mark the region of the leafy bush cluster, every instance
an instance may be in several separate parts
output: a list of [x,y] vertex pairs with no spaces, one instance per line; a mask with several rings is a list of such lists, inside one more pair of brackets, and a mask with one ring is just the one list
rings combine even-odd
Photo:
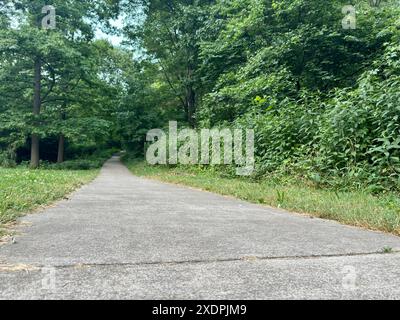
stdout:
[[[144,133],[149,129],[163,127],[171,119],[199,128],[224,127],[254,128],[256,133],[257,178],[265,175],[287,173],[310,180],[319,185],[327,185],[353,188],[367,185],[374,191],[399,189],[400,101],[399,87],[400,35],[400,4],[394,0],[381,1],[372,7],[370,0],[356,0],[352,2],[356,9],[357,29],[343,29],[343,6],[349,4],[339,0],[295,0],[265,1],[257,0],[163,1],[144,1],[145,19],[143,24],[125,27],[129,36],[145,49],[147,56],[140,65],[142,70],[134,75],[138,83],[131,87],[123,105],[129,112],[122,114],[123,139],[128,150],[142,151]],[[228,176],[232,169],[222,169]]]
[[16,166],[16,162],[12,159],[10,155],[5,152],[0,152],[0,167],[2,167],[11,168]]
[[369,187],[373,192],[391,189],[400,190],[400,34],[399,5],[388,0],[378,8],[371,8],[366,1],[358,1],[358,29],[352,31],[340,29],[339,2],[306,1],[261,3],[256,7],[257,1],[235,1],[235,5],[230,6],[218,1],[213,7],[215,16],[210,25],[219,29],[200,45],[200,52],[204,60],[203,69],[215,77],[207,79],[213,84],[200,103],[197,115],[200,126],[236,126],[254,128],[256,133],[257,177],[273,172],[294,174],[311,180],[318,184],[345,187]]
[[235,120],[242,126],[254,127],[257,134],[256,146],[258,163],[258,174],[268,171],[288,171],[305,175],[319,183],[338,184],[334,177],[341,177],[344,184],[351,182],[352,186],[368,185],[375,191],[386,189],[398,189],[400,184],[400,93],[398,89],[400,84],[400,71],[399,67],[400,47],[392,44],[387,49],[385,53],[374,66],[374,70],[369,70],[362,74],[355,88],[338,88],[324,98],[306,93],[298,99],[285,99],[278,103],[273,103],[262,111],[259,105],[254,105],[252,110]]
[[97,151],[90,156],[84,157],[81,159],[69,160],[62,163],[52,164],[48,164],[44,166],[50,169],[63,170],[88,170],[101,168],[103,166],[104,162],[108,160],[112,155],[117,153],[118,149],[110,149],[108,150],[101,150]]

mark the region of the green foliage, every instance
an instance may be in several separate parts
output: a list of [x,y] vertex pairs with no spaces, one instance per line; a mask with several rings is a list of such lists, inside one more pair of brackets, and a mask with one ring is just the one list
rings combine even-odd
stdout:
[[[20,150],[29,148],[28,139],[33,132],[43,139],[65,138],[67,163],[54,167],[67,168],[89,168],[98,166],[99,162],[86,160],[90,148],[120,147],[143,156],[146,133],[151,129],[165,127],[169,120],[178,120],[182,126],[255,128],[257,170],[255,177],[261,179],[272,173],[302,177],[319,187],[348,188],[366,188],[373,192],[399,190],[400,180],[400,19],[400,5],[394,0],[382,1],[378,7],[371,7],[369,0],[352,1],[357,9],[357,30],[342,29],[343,1],[309,0],[230,0],[191,1],[181,0],[94,1],[56,1],[60,28],[46,31],[38,29],[34,22],[44,1],[19,0],[0,10],[0,164],[12,166]],[[95,40],[94,35],[98,25],[112,33],[109,18],[116,17],[123,12],[126,48],[115,48],[105,41]],[[42,58],[42,113],[32,117],[33,65],[36,57]],[[225,176],[231,176],[232,168],[219,168]],[[20,23],[17,28],[11,24],[16,18]]]
[[10,155],[4,152],[1,152],[0,155],[0,167],[11,168],[16,166],[16,165],[15,161],[11,159]]
[[[334,1],[291,1],[269,2],[253,0],[239,0],[231,2],[217,1],[211,8],[210,23],[206,25],[200,53],[203,62],[201,70],[209,83],[197,116],[200,126],[237,126],[254,128],[256,133],[257,177],[272,171],[304,176],[322,186],[341,187],[368,187],[376,192],[391,189],[399,190],[400,180],[399,144],[400,140],[399,77],[399,5],[392,1],[387,1],[378,8],[371,8],[365,0],[356,2],[358,29],[351,31],[341,29],[341,3]],[[211,32],[212,27],[218,32]]]
[[[132,102],[128,112],[124,113],[121,128],[126,133],[125,140],[132,142],[127,150],[134,150],[139,154],[143,153],[143,139],[147,129],[164,127],[168,120],[185,120],[193,125],[187,115],[191,91],[195,96],[195,124],[199,127],[231,127],[254,128],[256,135],[257,178],[268,177],[272,171],[278,174],[290,174],[304,178],[319,187],[327,186],[335,188],[367,188],[371,191],[398,190],[400,181],[399,80],[400,7],[396,1],[384,1],[374,8],[367,0],[358,0],[353,3],[357,9],[357,30],[342,29],[342,1],[310,0],[288,0],[276,1],[242,0],[188,1],[176,0],[167,2],[155,0],[142,2],[145,14],[144,23],[127,27],[127,36],[141,46],[145,53],[141,71],[135,73],[137,85],[127,97]],[[232,168],[219,168],[228,177]]]
[[89,156],[85,156],[81,155],[78,159],[65,161],[62,163],[44,165],[43,167],[50,169],[59,170],[89,170],[101,168],[105,162],[110,159],[110,157],[118,151],[117,149],[112,149],[108,150],[107,149],[103,150],[99,150],[95,152]]
[[66,161],[62,163],[58,164],[51,165],[50,168],[60,170],[86,170],[95,169],[101,167],[103,163],[102,161],[88,160],[69,160],[71,161]]
[[[11,160],[16,158],[16,154],[27,145],[28,138],[34,133],[42,139],[57,137],[62,137],[70,144],[103,145],[110,141],[115,127],[112,115],[116,107],[115,103],[122,91],[122,83],[115,80],[120,71],[115,61],[125,54],[104,41],[94,39],[94,34],[97,28],[110,29],[108,19],[118,17],[119,1],[97,1],[89,0],[68,2],[55,0],[51,4],[56,7],[57,19],[57,27],[53,30],[43,30],[40,26],[40,22],[43,17],[42,8],[48,2],[23,0],[11,1],[7,0],[0,10],[0,18],[5,27],[0,30],[0,152],[8,154]],[[34,72],[33,67],[39,59],[41,66],[40,115],[32,115]]]

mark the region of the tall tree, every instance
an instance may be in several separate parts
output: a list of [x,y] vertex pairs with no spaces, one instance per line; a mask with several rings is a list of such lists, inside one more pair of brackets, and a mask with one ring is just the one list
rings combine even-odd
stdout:
[[[11,46],[1,46],[0,51],[5,54],[14,55],[19,60],[16,64],[20,65],[20,73],[27,72],[26,65],[30,60],[32,64],[32,78],[34,84],[33,93],[33,113],[31,139],[31,167],[36,169],[39,165],[39,152],[40,136],[44,135],[40,115],[43,103],[61,82],[65,84],[62,63],[70,62],[71,56],[79,55],[79,47],[90,41],[94,38],[95,29],[98,28],[99,22],[104,22],[105,27],[109,26],[109,19],[117,16],[119,9],[119,1],[97,1],[89,0],[68,2],[57,0],[53,1],[53,5],[56,9],[57,17],[57,28],[53,30],[45,30],[41,29],[43,16],[42,9],[46,5],[46,1],[39,0],[35,1],[24,0],[6,1],[7,8],[20,18],[18,26],[5,31],[5,37],[15,45]],[[47,88],[46,92],[41,88]],[[64,140],[60,138],[60,144]],[[82,69],[77,72],[82,73]]]
[[195,116],[196,108],[198,104],[201,85],[201,81],[197,73],[199,65],[199,31],[203,25],[207,15],[205,8],[214,1],[184,0],[153,0],[149,1],[143,1],[144,10],[146,18],[145,23],[134,28],[127,28],[128,32],[128,36],[139,41],[149,56],[157,61],[168,85],[174,94],[181,109],[185,114],[188,123],[192,126],[196,124]]

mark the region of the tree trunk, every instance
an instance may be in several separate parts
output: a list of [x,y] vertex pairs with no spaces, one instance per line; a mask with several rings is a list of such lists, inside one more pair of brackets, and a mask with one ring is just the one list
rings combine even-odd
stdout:
[[[59,137],[58,148],[58,152],[57,163],[63,163],[65,158],[65,137],[63,133],[61,132],[60,131]],[[67,101],[65,99],[62,105],[60,119],[63,121],[65,121],[67,117],[66,113]],[[68,86],[67,86],[64,88],[64,92],[67,93],[68,91]]]
[[[33,114],[36,116],[40,114],[41,104],[41,61],[39,57],[35,59],[34,74],[34,97]],[[39,167],[40,157],[40,153],[39,146],[40,140],[38,134],[32,134],[31,141],[31,162],[30,164],[31,168],[35,169]]]
[[58,148],[58,152],[57,163],[62,163],[64,162],[64,158],[65,142],[65,138],[63,134],[62,133],[59,137]]

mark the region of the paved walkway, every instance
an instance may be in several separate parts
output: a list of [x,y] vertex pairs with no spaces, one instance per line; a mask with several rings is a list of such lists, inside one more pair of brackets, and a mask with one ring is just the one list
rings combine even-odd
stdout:
[[[104,167],[99,177],[92,183],[75,192],[71,197],[42,212],[22,218],[17,243],[0,246],[0,298],[43,299],[269,299],[297,299],[400,298],[400,252],[400,238],[341,225],[337,223],[287,213],[204,192],[135,177],[114,157]],[[392,254],[379,254],[385,246],[395,250]]]

